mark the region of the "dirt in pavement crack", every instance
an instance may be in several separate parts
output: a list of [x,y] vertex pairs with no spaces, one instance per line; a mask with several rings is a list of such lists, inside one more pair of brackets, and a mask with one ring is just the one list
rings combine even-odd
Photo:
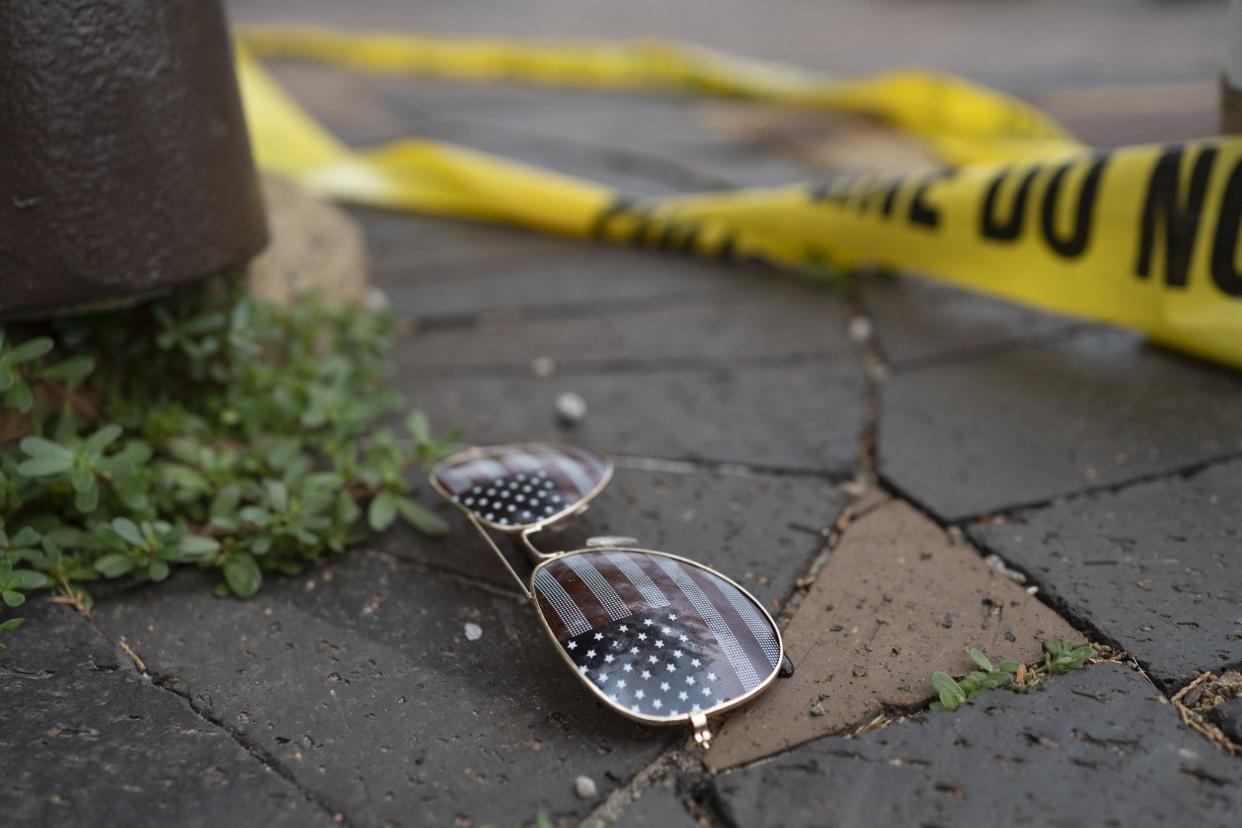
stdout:
[[151,677],[151,685],[182,699],[199,718],[224,732],[231,739],[266,767],[278,775],[300,792],[306,800],[330,816],[336,824],[346,826],[353,824],[342,810],[333,807],[322,799],[319,794],[303,785],[290,768],[244,733],[230,728],[219,718],[203,710],[184,688],[184,682],[175,673]]

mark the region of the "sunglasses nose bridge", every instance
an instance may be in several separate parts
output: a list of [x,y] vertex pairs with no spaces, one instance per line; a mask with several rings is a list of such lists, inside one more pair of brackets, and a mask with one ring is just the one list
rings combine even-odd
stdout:
[[520,533],[519,537],[521,545],[533,563],[538,564],[556,557],[564,553],[560,551],[552,552],[545,552],[537,547],[532,540],[532,536],[540,531],[544,527],[536,526],[524,530]]
[[637,538],[626,536],[604,535],[606,536],[594,536],[586,539],[585,544],[586,548],[619,547],[637,547],[641,545]]

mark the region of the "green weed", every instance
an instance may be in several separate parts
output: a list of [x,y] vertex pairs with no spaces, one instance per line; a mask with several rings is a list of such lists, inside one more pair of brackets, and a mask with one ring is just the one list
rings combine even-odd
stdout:
[[[332,309],[307,296],[286,309],[248,298],[237,283],[216,284],[135,308],[0,331],[0,414],[10,436],[0,450],[0,601],[9,608],[21,607],[30,591],[51,587],[84,612],[92,604],[88,586],[101,579],[162,582],[176,566],[193,566],[218,573],[217,594],[246,598],[258,591],[267,573],[294,573],[344,550],[363,522],[380,531],[401,517],[424,534],[441,534],[447,526],[415,499],[409,472],[442,452],[420,411],[408,414],[402,432],[378,424],[403,403],[384,381],[385,357],[396,329],[393,317],[352,308]],[[19,618],[0,619],[0,634],[16,628]]]
[[1084,666],[1096,653],[1090,645],[1075,647],[1068,642],[1054,639],[1044,643],[1044,658],[1042,662],[1029,667],[1016,661],[1007,661],[995,667],[978,648],[972,648],[968,654],[978,669],[959,680],[943,672],[934,672],[931,677],[931,685],[938,695],[938,700],[931,703],[930,710],[954,710],[963,703],[987,691],[1001,687],[1008,687],[1016,692],[1029,692],[1051,675],[1059,675]]

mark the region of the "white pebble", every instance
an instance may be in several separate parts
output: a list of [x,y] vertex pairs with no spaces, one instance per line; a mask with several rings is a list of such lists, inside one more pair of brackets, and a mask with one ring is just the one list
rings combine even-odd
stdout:
[[580,798],[585,800],[594,799],[597,795],[597,787],[595,781],[587,776],[583,775],[577,777],[574,784],[575,793]]
[[852,318],[849,323],[848,330],[849,336],[854,342],[861,343],[868,341],[871,337],[872,333],[872,325],[870,319],[865,316],[860,315]]
[[477,641],[482,637],[483,633],[482,627],[474,623],[467,623],[465,626],[465,635],[468,641]]
[[386,292],[379,288],[372,286],[368,291],[363,302],[364,307],[368,312],[376,313],[388,310],[391,305],[390,300]]
[[556,411],[561,420],[567,424],[576,424],[584,419],[587,413],[587,404],[584,398],[573,392],[565,392],[558,395],[555,402]]

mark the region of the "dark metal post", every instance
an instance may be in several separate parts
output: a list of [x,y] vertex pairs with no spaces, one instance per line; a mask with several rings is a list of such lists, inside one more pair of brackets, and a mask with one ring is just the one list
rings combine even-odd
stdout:
[[219,0],[0,0],[0,315],[58,313],[86,305],[119,303],[242,266],[266,243],[265,219],[235,79],[228,30]]
[[1220,127],[1223,134],[1242,134],[1242,2],[1238,0],[1231,0],[1226,27],[1227,46],[1224,70],[1221,76],[1221,114]]

